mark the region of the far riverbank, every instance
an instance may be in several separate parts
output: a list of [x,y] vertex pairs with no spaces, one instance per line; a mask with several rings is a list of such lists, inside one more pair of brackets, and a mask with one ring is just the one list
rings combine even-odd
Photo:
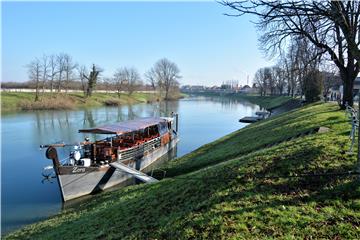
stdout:
[[[39,110],[69,110],[73,109],[94,107],[128,105],[139,103],[147,103],[165,100],[164,98],[152,92],[135,92],[130,95],[126,93],[120,93],[120,95],[113,93],[95,92],[92,96],[87,98],[80,92],[58,93],[41,93],[39,101],[35,102],[35,92],[1,92],[1,113],[24,111]],[[177,100],[185,96],[184,94],[177,93],[172,96],[170,100]]]
[[193,92],[189,94],[195,95],[206,96],[228,97],[229,98],[242,99],[257,105],[270,111],[274,109],[284,105],[290,101],[295,101],[300,102],[300,100],[299,99],[295,99],[289,96],[278,95],[274,96],[263,96],[256,94],[233,93],[215,92]]

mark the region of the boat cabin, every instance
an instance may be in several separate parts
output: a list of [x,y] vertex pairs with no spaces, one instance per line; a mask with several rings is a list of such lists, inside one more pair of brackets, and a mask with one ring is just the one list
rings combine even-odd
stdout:
[[88,138],[79,146],[74,146],[74,150],[70,153],[70,157],[67,166],[76,166],[93,167],[106,165],[115,161],[120,161],[126,164],[127,161],[135,160],[168,143],[175,137],[177,133],[173,126],[174,118],[144,118],[123,122],[116,123],[88,129],[83,129],[79,130],[80,133],[101,134],[109,134],[114,135],[91,143]]

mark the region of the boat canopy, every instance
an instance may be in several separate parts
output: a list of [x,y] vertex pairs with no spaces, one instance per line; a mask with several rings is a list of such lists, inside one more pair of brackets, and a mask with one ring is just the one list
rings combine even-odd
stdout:
[[85,129],[80,129],[79,132],[82,133],[104,134],[115,134],[119,135],[122,134],[136,131],[144,129],[151,126],[157,125],[161,123],[165,123],[166,121],[165,119],[156,117],[149,117],[147,118],[141,118],[134,120],[132,120],[105,125],[93,128]]

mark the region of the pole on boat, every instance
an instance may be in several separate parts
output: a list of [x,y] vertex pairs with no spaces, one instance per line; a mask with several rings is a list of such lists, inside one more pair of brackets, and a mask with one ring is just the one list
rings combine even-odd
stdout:
[[178,132],[178,113],[176,113],[176,132]]

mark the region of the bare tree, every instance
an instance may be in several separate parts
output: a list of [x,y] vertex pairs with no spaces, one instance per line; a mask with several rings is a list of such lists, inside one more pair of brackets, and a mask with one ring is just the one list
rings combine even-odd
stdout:
[[157,85],[157,77],[156,72],[154,68],[151,68],[150,70],[145,73],[145,78],[149,83],[153,90],[156,91]]
[[266,94],[267,85],[265,76],[264,72],[264,68],[259,68],[255,74],[253,82],[255,83],[258,88],[261,96],[265,96]]
[[69,83],[72,79],[73,75],[73,71],[77,66],[77,64],[73,63],[73,60],[71,56],[67,54],[64,54],[63,57],[64,68],[65,78],[65,91],[67,92],[69,87]]
[[264,82],[266,82],[266,85],[270,93],[270,95],[274,95],[276,87],[275,82],[275,78],[273,77],[272,68],[268,67],[265,67],[264,70]]
[[288,47],[287,52],[282,51],[280,55],[279,62],[278,64],[284,69],[285,78],[287,91],[287,95],[290,96],[294,97],[296,92],[297,92],[298,86],[299,70],[298,63],[298,59],[297,48],[294,43],[295,42],[291,42],[291,43]]
[[78,76],[81,82],[82,89],[85,97],[86,95],[87,97],[87,90],[88,84],[86,80],[85,75],[87,72],[87,70],[85,66],[83,65],[79,66],[77,66],[77,70]]
[[280,67],[282,66],[277,65],[272,68],[272,73],[276,89],[279,95],[281,95],[285,92],[284,91],[286,85],[285,78],[285,70]]
[[360,69],[360,53],[359,46],[360,40],[358,37],[360,22],[360,1],[314,1],[298,0],[280,1],[253,0],[249,1],[238,1],[236,2],[226,1],[221,2],[238,13],[231,16],[240,16],[244,14],[250,14],[258,16],[258,21],[256,24],[263,34],[260,40],[265,51],[271,54],[282,48],[290,37],[299,36],[307,39],[320,50],[319,54],[327,53],[338,68],[341,76],[344,87],[344,94],[342,106],[344,108],[346,102],[353,106],[353,83]]
[[54,82],[55,79],[57,74],[58,73],[56,69],[57,69],[57,63],[56,56],[54,55],[50,55],[49,58],[49,66],[50,70],[49,68],[50,74],[49,73],[50,82],[50,91],[53,92]]
[[41,62],[37,57],[36,59],[31,62],[31,63],[27,65],[29,77],[30,80],[35,82],[35,101],[38,101],[39,99],[39,88],[41,77],[42,72],[41,67]]
[[43,54],[42,61],[42,91],[44,94],[45,88],[45,87],[47,80],[49,76],[49,72],[50,68],[49,70],[50,65],[48,56],[44,55]]
[[177,65],[174,63],[165,58],[158,60],[155,64],[152,70],[155,74],[160,91],[162,89],[164,89],[165,93],[165,100],[169,100],[169,92],[171,88],[179,87],[178,86],[179,82],[177,81],[182,77],[179,75],[180,71]]
[[64,55],[66,54],[62,53],[61,53],[56,56],[57,65],[56,63],[57,67],[58,77],[58,92],[62,91],[61,90],[61,87],[63,75],[65,68],[65,64]]
[[120,98],[120,92],[122,89],[126,89],[126,90],[130,96],[137,88],[141,83],[141,80],[140,75],[136,69],[134,68],[129,68],[126,67],[118,69],[114,76],[114,79],[116,83],[118,91],[118,95]]
[[120,98],[121,94],[122,89],[123,91],[123,86],[124,78],[122,73],[122,69],[118,69],[114,74],[114,75],[112,79],[113,84],[114,84],[117,91],[118,98]]

